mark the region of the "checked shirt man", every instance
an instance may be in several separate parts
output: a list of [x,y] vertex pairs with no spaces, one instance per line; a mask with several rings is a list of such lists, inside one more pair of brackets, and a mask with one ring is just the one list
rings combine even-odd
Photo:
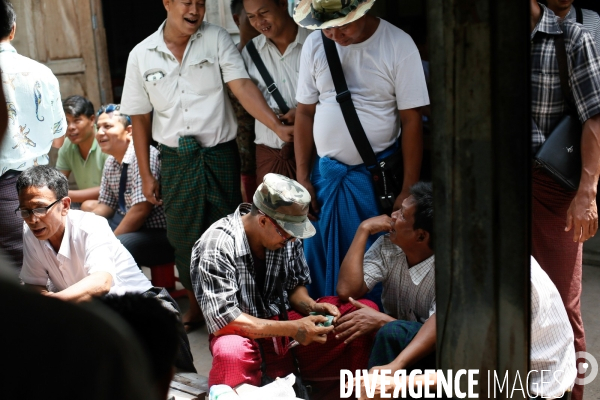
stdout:
[[[267,376],[275,378],[294,372],[291,353],[287,351],[291,338],[302,344],[294,349],[303,379],[310,381],[319,380],[321,388],[331,387],[339,394],[339,370],[366,368],[372,336],[366,336],[348,346],[331,335],[333,327],[320,327],[315,325],[326,320],[324,316],[308,314],[316,312],[333,316],[335,323],[339,317],[355,310],[350,303],[343,304],[335,297],[323,297],[317,302],[310,297],[305,286],[310,283],[309,270],[304,257],[302,239],[312,236],[316,230],[307,218],[310,196],[304,187],[289,178],[275,174],[267,174],[254,195],[252,204],[242,203],[234,213],[218,221],[209,228],[193,248],[191,276],[198,302],[206,319],[213,361],[208,385],[225,384],[233,387],[242,383],[259,384],[261,361],[259,343],[264,352]],[[280,321],[278,282],[282,282],[283,301],[290,321]],[[373,303],[366,301],[362,303],[376,308]]]

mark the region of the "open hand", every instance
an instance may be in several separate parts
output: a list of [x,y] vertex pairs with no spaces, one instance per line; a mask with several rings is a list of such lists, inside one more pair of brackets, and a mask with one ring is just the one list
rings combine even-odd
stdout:
[[578,192],[573,199],[567,212],[567,215],[565,231],[569,231],[573,228],[573,241],[582,243],[595,235],[598,229],[598,217],[596,200],[593,196],[590,201],[588,196],[579,192]]
[[334,332],[336,335],[336,339],[344,340],[344,343],[348,344],[360,336],[376,331],[392,318],[350,298],[349,297],[349,302],[357,308],[357,310],[341,317],[337,323]]
[[297,328],[296,334],[292,337],[302,345],[307,345],[313,342],[325,344],[327,339],[327,334],[333,330],[333,326],[325,327],[316,326],[319,323],[323,323],[327,321],[327,318],[321,315],[317,315],[313,316],[308,316],[295,321]]

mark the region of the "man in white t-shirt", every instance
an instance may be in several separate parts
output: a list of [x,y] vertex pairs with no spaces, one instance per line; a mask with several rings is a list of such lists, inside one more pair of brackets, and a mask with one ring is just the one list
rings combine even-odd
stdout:
[[[359,118],[375,154],[380,159],[393,153],[401,142],[404,168],[402,193],[395,200],[394,209],[398,209],[409,193],[409,188],[419,180],[423,148],[421,107],[430,104],[419,51],[409,35],[385,21],[366,14],[375,0],[339,0],[337,6],[323,0],[302,0],[294,12],[294,19],[301,26],[322,31],[325,36],[335,42],[349,90]],[[311,294],[317,297],[334,294],[339,266],[347,251],[358,226],[364,220],[382,213],[376,197],[371,178],[351,137],[337,100],[335,88],[325,54],[321,32],[317,30],[307,38],[303,47],[296,98],[298,102],[294,135],[298,182],[308,189],[312,197],[312,215],[317,219],[317,235],[305,242],[305,251],[313,279]],[[318,160],[313,166],[313,148],[317,150]],[[366,248],[377,238],[372,237]]]
[[[16,186],[19,197],[19,208],[14,212],[25,221],[23,228],[24,259],[20,277],[25,284],[43,295],[67,301],[77,302],[88,301],[95,297],[110,294],[140,293],[145,297],[155,298],[178,317],[181,324],[179,307],[164,288],[155,288],[138,267],[132,256],[114,235],[106,219],[91,213],[70,209],[71,200],[68,196],[68,182],[66,177],[54,168],[45,165],[31,167],[23,172],[17,180]],[[180,347],[175,366],[183,370],[195,372],[188,339],[181,325]],[[49,280],[53,290],[46,288]]]

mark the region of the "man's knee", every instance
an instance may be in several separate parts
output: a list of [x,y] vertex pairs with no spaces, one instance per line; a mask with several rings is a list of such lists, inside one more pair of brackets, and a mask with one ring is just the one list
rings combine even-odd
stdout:
[[209,386],[221,383],[234,387],[242,383],[249,383],[258,386],[260,383],[260,364],[261,360],[258,348],[253,340],[236,335],[226,335],[211,339],[210,349],[213,357],[212,366],[209,377]]

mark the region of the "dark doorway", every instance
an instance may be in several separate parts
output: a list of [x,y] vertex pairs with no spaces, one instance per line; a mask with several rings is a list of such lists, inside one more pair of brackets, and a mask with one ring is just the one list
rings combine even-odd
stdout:
[[102,4],[105,27],[110,71],[115,103],[120,103],[128,56],[129,53],[137,44],[157,30],[166,17],[166,13],[162,1],[154,0],[141,2],[132,0],[102,0]]

